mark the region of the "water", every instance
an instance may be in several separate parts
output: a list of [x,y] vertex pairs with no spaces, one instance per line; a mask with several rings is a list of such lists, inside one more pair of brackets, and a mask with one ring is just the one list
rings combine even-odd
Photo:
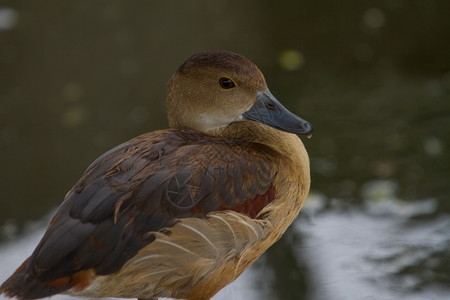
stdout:
[[49,216],[91,161],[110,148],[143,132],[167,127],[164,101],[166,85],[172,73],[187,56],[199,51],[211,49],[233,50],[248,57],[262,69],[273,94],[290,109],[314,125],[314,137],[304,141],[311,158],[312,192],[295,225],[249,271],[218,295],[217,299],[447,299],[450,292],[450,221],[450,9],[448,1],[398,1],[344,2],[263,1],[229,2],[193,1],[180,3],[161,1],[138,3],[110,0],[106,1],[65,3],[58,1],[12,3],[0,0],[0,160],[2,167],[0,178],[0,281],[6,278],[32,250],[41,236]]
[[[366,200],[362,207],[349,209],[347,204],[339,199],[333,199],[332,209],[327,209],[325,195],[312,193],[300,216],[286,237],[294,255],[290,264],[299,265],[299,260],[303,260],[308,270],[309,284],[305,291],[307,299],[380,299],[384,300],[407,299],[416,300],[423,299],[436,300],[447,299],[450,291],[448,286],[449,274],[445,272],[450,256],[448,251],[450,244],[450,215],[441,215],[431,219],[427,217],[437,214],[437,202],[434,198],[410,203],[397,198],[393,190],[394,184],[389,181],[375,181],[367,183],[365,191]],[[270,288],[276,281],[276,271],[267,266],[269,258],[264,257],[236,281],[221,291],[214,299],[301,299],[297,291],[284,293],[284,297],[277,295]],[[0,280],[4,280],[32,251],[42,235],[49,216],[42,221],[29,224],[26,234],[0,248],[0,264],[2,268]],[[73,297],[55,295],[55,299],[68,299]],[[301,275],[294,272],[293,277]]]
[[[436,213],[436,200],[430,199],[409,203],[396,198],[382,198],[376,200],[368,199],[364,206],[340,212],[320,211],[321,207],[313,209],[306,209],[310,218],[300,219],[295,228],[304,236],[304,240],[296,247],[298,255],[305,255],[313,274],[312,299],[447,299],[449,291],[448,284],[449,274],[444,273],[449,261],[448,249],[450,244],[450,217],[445,215],[425,221],[425,217]],[[336,210],[340,210],[344,204],[339,199],[333,205]]]

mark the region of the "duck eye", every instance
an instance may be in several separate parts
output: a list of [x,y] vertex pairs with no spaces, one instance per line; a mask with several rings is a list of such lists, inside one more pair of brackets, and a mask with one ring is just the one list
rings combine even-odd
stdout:
[[230,78],[226,77],[221,77],[218,82],[220,87],[224,89],[230,89],[236,87],[236,85],[234,81]]

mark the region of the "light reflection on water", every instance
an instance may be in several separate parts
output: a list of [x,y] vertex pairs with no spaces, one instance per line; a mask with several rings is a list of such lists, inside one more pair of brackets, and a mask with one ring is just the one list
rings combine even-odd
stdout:
[[[345,203],[337,199],[332,200],[332,209],[325,208],[327,202],[324,195],[312,192],[293,227],[293,234],[299,237],[291,243],[296,256],[304,260],[310,272],[310,282],[308,299],[320,300],[335,299],[345,300],[360,299],[395,300],[400,298],[414,300],[446,300],[450,289],[444,282],[450,278],[449,274],[439,274],[439,266],[448,262],[448,257],[436,255],[447,252],[450,245],[450,216],[444,214],[432,219],[425,217],[435,214],[437,209],[437,202],[433,199],[414,202],[406,202],[397,198],[395,194],[396,184],[391,181],[372,181],[365,184],[362,193],[366,199],[363,206],[349,209]],[[254,265],[233,283],[221,291],[214,299],[218,300],[225,299],[271,299],[275,297],[269,289],[274,280],[272,272],[263,267],[264,255],[259,262]],[[43,220],[28,226],[29,232],[20,238],[11,241],[0,248],[0,281],[6,279],[34,249],[42,235],[49,216]],[[57,300],[72,299],[72,297],[58,295],[51,299]]]
[[405,202],[395,197],[393,191],[395,184],[389,181],[374,181],[366,184],[366,190],[363,194],[368,195],[363,206],[349,208],[342,200],[334,199],[333,210],[324,210],[324,197],[320,195],[311,195],[302,215],[295,224],[295,229],[303,238],[295,248],[298,256],[303,256],[309,264],[313,279],[311,290],[311,299],[380,299],[385,300],[408,299],[420,300],[425,299],[448,299],[450,275],[445,273],[445,267],[449,262],[448,250],[450,245],[450,215],[442,214],[434,218],[427,218],[437,213],[437,201],[433,199],[414,202]]

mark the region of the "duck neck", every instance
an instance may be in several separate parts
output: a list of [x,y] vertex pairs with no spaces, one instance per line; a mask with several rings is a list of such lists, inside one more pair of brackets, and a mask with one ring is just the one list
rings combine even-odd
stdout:
[[304,148],[303,144],[297,135],[281,131],[257,122],[251,121],[237,121],[239,122],[234,122],[225,127],[213,131],[215,132],[210,132],[210,134],[232,140],[236,140],[246,142],[251,142],[263,144],[268,146],[280,153],[285,155],[290,156],[299,152],[303,152]]

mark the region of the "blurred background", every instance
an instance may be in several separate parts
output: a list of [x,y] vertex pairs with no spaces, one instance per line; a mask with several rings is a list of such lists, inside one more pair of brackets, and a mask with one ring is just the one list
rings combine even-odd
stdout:
[[203,50],[229,50],[243,54],[260,67],[273,94],[292,111],[313,124],[315,133],[311,139],[303,139],[311,159],[312,175],[311,194],[298,218],[282,239],[239,279],[213,299],[448,299],[450,280],[450,0],[278,1],[116,1],[0,1],[0,207],[0,278],[1,282],[32,252],[54,210],[88,165],[106,150],[141,133],[167,127],[165,104],[166,85],[177,67],[190,55]]

